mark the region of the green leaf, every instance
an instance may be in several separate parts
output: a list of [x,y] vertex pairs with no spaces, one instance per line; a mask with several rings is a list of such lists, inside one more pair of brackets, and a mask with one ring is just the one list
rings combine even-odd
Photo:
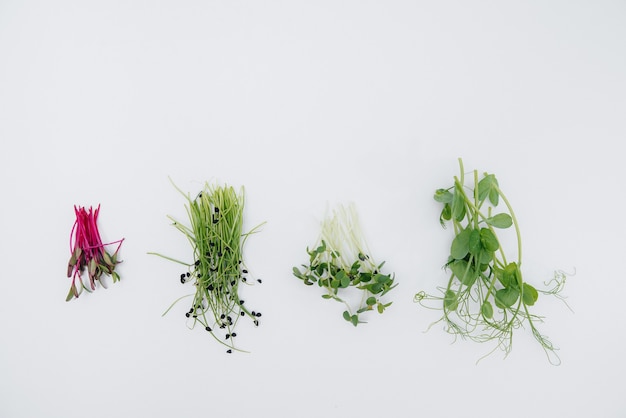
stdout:
[[458,305],[457,297],[455,292],[454,291],[449,289],[445,292],[444,299],[444,307],[448,310],[453,311],[457,309]]
[[340,282],[340,286],[343,288],[347,288],[350,284],[350,278],[346,275],[345,275],[341,278]]
[[93,277],[94,276],[96,275],[97,265],[95,258],[92,258],[89,263],[88,269],[89,275]]
[[506,278],[505,278],[503,270],[497,267],[494,267],[493,270],[494,273],[499,282],[505,287],[508,287],[509,283],[508,279]]
[[383,284],[379,283],[373,283],[367,286],[367,287],[370,292],[374,294],[376,294],[380,293],[383,289]]
[[350,282],[350,278],[349,277],[345,272],[344,270],[340,270],[335,277],[335,280],[339,281],[339,285],[341,288],[345,288],[349,286]]
[[350,269],[350,273],[354,275],[355,274],[357,273],[360,267],[360,263],[357,259],[352,265]]
[[493,308],[490,302],[488,301],[484,301],[481,307],[481,311],[484,317],[490,320],[493,316]]
[[104,264],[98,264],[98,269],[103,272],[107,274],[111,275],[113,271],[113,266],[107,265],[106,263]]
[[323,275],[328,265],[327,263],[321,263],[315,268],[315,272],[320,276]]
[[486,222],[490,225],[496,228],[504,229],[510,227],[513,223],[511,216],[505,213],[501,213],[486,219]]
[[468,227],[457,234],[452,243],[450,253],[453,258],[459,260],[464,258],[468,254],[469,250],[469,242],[472,229]]
[[[498,188],[492,187],[489,192],[489,199],[491,203],[493,206],[497,206],[499,202],[499,193],[497,189]],[[494,177],[494,182],[497,187],[497,179],[496,181]]]
[[331,288],[336,289],[338,289],[341,284],[341,282],[340,281],[336,279],[332,279],[330,285],[331,283]]
[[378,303],[377,308],[378,313],[381,314],[384,312],[385,307],[386,306],[380,303]]
[[478,200],[483,201],[489,195],[489,200],[493,206],[498,206],[499,199],[498,188],[498,181],[493,174],[487,174],[482,180],[478,182]]
[[494,179],[495,181],[495,176],[493,175],[486,175],[484,178],[479,181],[478,186],[478,198],[480,202],[484,201],[487,196],[488,196],[493,184]]
[[442,189],[437,189],[433,197],[435,201],[446,204],[452,203],[453,199],[453,195],[448,190]]
[[391,285],[391,284],[393,281],[386,285],[384,290],[381,294],[381,296],[383,296],[389,292],[391,290],[397,286],[397,284]]
[[69,292],[66,298],[66,302],[70,301],[75,295],[75,291],[76,289],[74,284],[72,284],[70,288]]
[[488,228],[481,228],[480,233],[481,242],[483,246],[487,251],[492,252],[496,251],[499,247],[499,243],[494,233]]
[[112,261],[112,260],[108,252],[104,251],[103,250],[102,257],[103,255],[103,260],[107,266],[109,266],[114,267],[115,265]]
[[352,315],[350,319],[352,323],[355,327],[357,326],[359,321],[358,320],[358,315],[354,314],[355,315]]
[[472,255],[477,256],[480,254],[482,247],[481,242],[480,233],[477,229],[472,229],[469,238],[468,245],[469,251]]
[[492,261],[494,254],[493,252],[488,251],[484,249],[483,248],[480,252],[478,257],[477,257],[479,264],[483,265],[487,265]]
[[321,296],[322,298],[326,299],[330,299],[334,296],[327,294],[325,294]]
[[322,240],[321,245],[316,249],[316,253],[319,254],[323,253],[326,249],[326,245],[325,241]]
[[520,280],[519,270],[517,265],[515,262],[511,262],[503,269],[502,274],[502,284],[506,287],[513,287],[519,289],[521,284],[519,278]]
[[370,281],[372,278],[372,274],[367,272],[362,272],[364,273],[360,273],[359,277],[360,281],[365,283]]
[[454,219],[460,222],[465,217],[466,211],[465,203],[463,194],[456,188],[455,189],[454,198],[452,204],[452,215]]
[[499,202],[498,184],[497,180],[493,174],[489,174],[484,177],[478,184],[478,197],[481,202],[488,196],[490,201],[493,206],[497,206]]
[[449,266],[455,276],[465,285],[469,287],[473,285],[477,278],[478,274],[475,270],[471,264],[464,260],[457,260],[452,263]]
[[391,278],[387,275],[380,274],[376,274],[374,277],[374,280],[378,283],[383,284],[383,285],[390,282],[391,280]]
[[375,297],[371,296],[372,297],[367,298],[366,303],[368,306],[372,306],[372,305],[376,304],[377,301]]
[[305,280],[305,278],[304,276],[297,267],[293,267],[293,272],[294,276],[302,280]]
[[77,264],[79,258],[82,253],[82,251],[80,247],[76,247],[70,258],[69,263],[69,265],[73,266]]
[[450,220],[452,216],[452,212],[450,204],[445,204],[443,209],[440,215],[440,223],[444,228],[445,226],[445,221],[449,221]]
[[532,286],[524,282],[523,287],[522,296],[524,304],[530,306],[534,305],[535,303],[538,299],[538,293],[536,289]]
[[343,318],[347,321],[351,321],[351,316],[350,314],[347,310],[343,312]]
[[496,291],[495,299],[496,303],[499,307],[510,307],[515,304],[519,297],[520,293],[518,289],[511,287],[506,288],[502,289]]

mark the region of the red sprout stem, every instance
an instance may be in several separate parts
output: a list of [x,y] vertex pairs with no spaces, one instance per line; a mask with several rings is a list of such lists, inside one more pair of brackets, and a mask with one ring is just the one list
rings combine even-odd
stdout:
[[[100,206],[95,209],[74,206],[76,218],[70,234],[70,248],[71,256],[68,268],[68,277],[72,277],[71,291],[74,297],[78,297],[82,289],[88,290],[83,283],[82,276],[83,271],[87,268],[91,290],[95,290],[96,286],[95,282],[100,279],[102,273],[113,275],[115,281],[120,277],[114,271],[115,266],[121,261],[117,261],[117,254],[125,238],[107,243],[103,243],[100,234],[97,223]],[[105,246],[118,244],[113,255],[106,252]],[[76,284],[77,278],[80,283],[80,291]],[[68,300],[72,298],[70,293]]]

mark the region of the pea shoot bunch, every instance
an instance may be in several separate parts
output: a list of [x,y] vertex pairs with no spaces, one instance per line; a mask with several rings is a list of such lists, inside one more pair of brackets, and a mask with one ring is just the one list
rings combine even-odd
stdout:
[[[495,349],[500,348],[507,356],[512,348],[514,330],[527,326],[546,353],[551,362],[559,363],[553,343],[537,329],[537,323],[542,322],[543,318],[530,312],[541,294],[559,296],[566,279],[564,272],[555,272],[554,278],[545,284],[549,289],[539,290],[524,280],[522,274],[522,243],[519,225],[511,205],[500,188],[495,175],[485,173],[479,181],[478,171],[473,171],[473,176],[466,181],[462,160],[459,158],[460,176],[454,176],[454,184],[446,189],[438,189],[433,198],[444,206],[440,216],[440,222],[444,228],[448,222],[452,223],[455,236],[451,244],[450,253],[445,267],[451,272],[447,285],[440,289],[442,296],[431,296],[422,291],[415,295],[415,301],[422,303],[434,300],[442,303],[443,317],[437,322],[444,321],[447,332],[479,342],[496,340],[497,344]],[[516,259],[508,258],[498,234],[512,227],[515,233],[517,246]],[[505,210],[498,210],[499,201],[504,202]]]
[[[90,293],[96,289],[96,282],[99,282],[102,287],[107,288],[101,279],[104,274],[112,277],[114,283],[120,280],[120,275],[114,270],[120,262],[118,258],[118,253],[124,238],[110,243],[103,243],[100,234],[97,223],[100,209],[100,204],[96,209],[74,206],[76,218],[70,234],[70,257],[67,268],[67,277],[72,279],[66,302],[79,297],[83,290]],[[104,247],[117,244],[114,252],[110,253]],[[86,269],[89,281],[88,286],[83,282],[83,275]]]
[[185,236],[191,245],[193,253],[193,263],[187,263],[156,253],[150,253],[186,266],[185,271],[180,274],[180,282],[184,285],[193,285],[196,294],[184,296],[176,300],[163,315],[167,314],[176,303],[189,296],[193,296],[190,308],[185,314],[190,329],[199,324],[219,342],[227,347],[227,352],[244,351],[236,347],[235,341],[237,324],[241,318],[249,318],[255,326],[259,325],[260,312],[249,309],[239,295],[240,286],[263,282],[259,279],[251,280],[242,258],[242,250],[246,240],[258,227],[247,233],[243,233],[244,187],[237,191],[231,186],[213,186],[206,183],[202,191],[194,199],[174,185],[174,186],[187,200],[186,208],[191,226],[187,226],[168,215],[173,222],[173,226]]
[[[365,322],[360,319],[360,314],[376,309],[381,315],[393,302],[384,303],[381,298],[397,285],[392,274],[383,274],[381,270],[385,262],[377,265],[370,255],[360,227],[354,205],[347,207],[339,206],[331,216],[325,218],[321,226],[321,234],[314,248],[306,250],[309,257],[309,264],[301,264],[302,269],[294,267],[292,273],[306,285],[311,286],[315,283],[326,291],[321,298],[334,300],[345,304],[346,308],[343,312],[343,318],[355,326]],[[345,295],[351,289],[357,290],[361,295],[359,302],[351,304]]]

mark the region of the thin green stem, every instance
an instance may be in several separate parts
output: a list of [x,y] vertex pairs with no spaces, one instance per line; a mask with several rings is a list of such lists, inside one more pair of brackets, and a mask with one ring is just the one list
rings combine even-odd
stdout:
[[[479,171],[475,170],[473,171],[474,177],[474,188],[473,192],[474,196],[474,201],[473,206],[475,210],[474,212],[480,215],[479,207],[478,188],[478,172]],[[473,217],[474,221],[474,228],[477,229],[479,228],[479,218],[476,216]]]
[[510,202],[502,192],[500,188],[496,186],[494,186],[507,207],[508,210],[513,222],[516,234],[517,239],[518,255],[518,265],[521,266],[522,262],[522,243],[521,234],[517,218]]
[[193,264],[186,263],[170,257],[164,255],[159,253],[153,252],[147,252],[148,255],[154,255],[168,260],[174,262],[190,267]]

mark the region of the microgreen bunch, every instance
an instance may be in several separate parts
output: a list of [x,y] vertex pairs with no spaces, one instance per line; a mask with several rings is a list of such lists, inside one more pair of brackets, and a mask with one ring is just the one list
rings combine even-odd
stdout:
[[[70,251],[71,255],[67,269],[67,278],[73,278],[66,302],[79,297],[83,289],[90,293],[96,289],[96,282],[100,282],[102,286],[106,288],[101,279],[102,273],[111,276],[114,283],[120,280],[119,274],[115,271],[115,267],[121,262],[117,258],[120,247],[124,239],[104,244],[101,238],[97,224],[100,205],[94,210],[90,206],[88,210],[83,207],[74,207],[76,218],[70,234]],[[105,246],[117,244],[115,251],[111,254],[105,250]],[[83,281],[83,272],[87,270],[89,281],[88,287]]]
[[[316,283],[325,290],[324,299],[331,299],[345,304],[347,309],[343,312],[344,319],[356,326],[361,323],[360,314],[376,309],[381,315],[393,302],[384,303],[381,298],[396,286],[393,275],[381,273],[384,262],[376,264],[372,258],[365,242],[354,206],[350,204],[349,209],[341,206],[336,209],[331,217],[326,217],[321,226],[321,234],[313,249],[306,249],[309,259],[309,265],[302,264],[302,270],[297,267],[293,267],[293,274],[306,285],[310,286]],[[356,289],[361,295],[360,302],[354,308],[344,295],[350,289]]]
[[[522,263],[522,243],[519,225],[510,203],[501,190],[495,175],[484,173],[480,180],[476,170],[466,186],[463,163],[459,158],[460,177],[454,177],[454,185],[446,189],[439,189],[435,192],[434,199],[444,205],[439,220],[444,229],[447,222],[452,222],[455,235],[445,267],[451,272],[446,287],[440,289],[443,296],[431,296],[422,291],[415,295],[415,301],[422,303],[428,300],[442,301],[443,317],[437,322],[444,321],[447,332],[479,342],[496,340],[497,344],[494,350],[500,348],[507,356],[512,348],[513,330],[528,326],[552,363],[559,363],[556,349],[546,336],[542,335],[535,325],[544,319],[530,312],[531,307],[537,302],[540,294],[560,296],[565,280],[565,273],[555,272],[554,277],[547,285],[555,285],[547,290],[540,290],[523,280],[521,267]],[[508,257],[501,244],[497,230],[506,230],[512,226],[515,233],[517,247],[516,260]],[[506,210],[495,212],[500,201],[504,202]]]
[[170,216],[174,227],[185,235],[193,250],[193,263],[187,263],[156,253],[150,253],[186,266],[185,271],[180,274],[180,283],[195,286],[195,294],[184,296],[178,299],[165,311],[164,316],[180,300],[189,296],[193,296],[190,308],[185,314],[188,319],[188,326],[193,329],[198,323],[219,342],[227,347],[228,354],[234,350],[243,351],[237,348],[234,341],[237,334],[235,330],[240,318],[247,317],[258,327],[261,313],[250,309],[239,296],[240,286],[261,283],[261,279],[251,280],[242,258],[242,250],[246,240],[258,227],[247,233],[243,233],[244,188],[238,192],[231,186],[212,186],[206,183],[202,191],[194,199],[174,185],[174,186],[187,200],[186,208],[190,223],[188,227]]

